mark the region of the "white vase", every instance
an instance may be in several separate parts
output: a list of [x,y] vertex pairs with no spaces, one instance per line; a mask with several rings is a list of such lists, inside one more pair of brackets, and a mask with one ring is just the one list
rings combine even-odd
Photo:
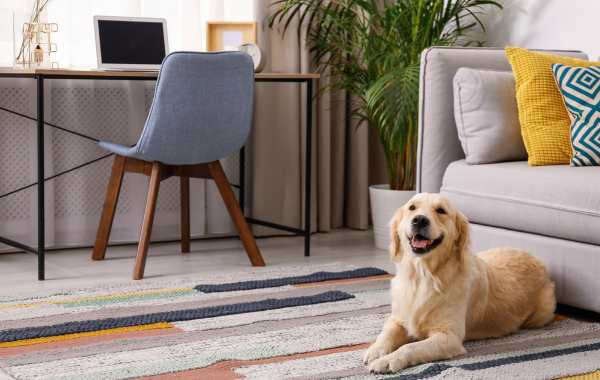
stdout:
[[390,221],[397,209],[401,207],[411,198],[415,195],[416,191],[410,191],[390,190],[389,185],[374,185],[369,187],[371,211],[373,224],[375,246],[380,249],[388,249],[390,242]]

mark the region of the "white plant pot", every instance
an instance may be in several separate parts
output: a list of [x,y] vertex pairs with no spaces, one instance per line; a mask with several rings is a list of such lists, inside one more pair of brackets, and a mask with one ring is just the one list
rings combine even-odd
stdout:
[[373,224],[375,246],[380,249],[388,249],[390,242],[390,222],[397,209],[401,207],[411,198],[415,195],[416,191],[410,191],[390,190],[389,185],[374,185],[369,187],[371,211]]

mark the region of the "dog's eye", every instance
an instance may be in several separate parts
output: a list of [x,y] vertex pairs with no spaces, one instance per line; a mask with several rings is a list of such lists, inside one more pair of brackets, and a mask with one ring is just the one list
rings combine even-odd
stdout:
[[410,205],[409,208],[410,211],[414,211],[416,209],[415,205]]
[[436,209],[436,212],[439,214],[446,214],[446,210],[443,208],[440,207]]

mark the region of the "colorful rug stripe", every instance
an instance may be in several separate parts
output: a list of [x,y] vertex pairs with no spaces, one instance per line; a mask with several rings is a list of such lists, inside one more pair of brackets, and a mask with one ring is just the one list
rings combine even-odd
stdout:
[[93,347],[102,347],[108,344],[121,344],[122,349],[124,341],[129,344],[135,341],[139,341],[151,339],[167,339],[171,336],[181,334],[181,330],[175,327],[169,327],[171,328],[139,330],[129,331],[87,336],[82,336],[77,338],[36,344],[32,345],[0,348],[0,362],[8,363],[13,360],[26,360],[30,357],[46,357],[46,354],[61,352],[65,357],[69,352],[76,351],[77,356]]
[[161,322],[159,323],[133,326],[129,327],[123,327],[87,332],[75,333],[37,338],[18,340],[7,342],[0,342],[0,349],[4,348],[24,346],[56,342],[87,337],[115,334],[120,334],[130,332],[150,330],[161,329],[167,329],[175,327],[169,323]]
[[[125,341],[117,340],[86,346],[82,346],[75,350],[70,347],[64,349],[60,348],[51,351],[33,352],[15,357],[11,357],[4,360],[0,357],[0,363],[10,366],[28,365],[34,363],[50,362],[106,354],[115,354],[123,352],[125,344],[128,352],[133,352],[146,349],[186,344],[204,343],[205,350],[208,350],[208,346],[212,346],[212,341],[232,337],[237,337],[237,343],[228,340],[225,344],[239,346],[241,337],[258,334],[268,331],[281,331],[278,335],[282,337],[282,332],[289,329],[296,329],[303,326],[343,320],[361,316],[373,319],[372,324],[377,325],[373,332],[376,336],[384,321],[390,307],[387,306],[372,310],[364,310],[356,312],[337,313],[320,316],[297,319],[274,321],[263,321],[243,326],[229,327],[211,330],[183,332],[176,326],[173,330],[158,330],[162,331],[171,331],[175,333],[161,336],[128,339]],[[366,341],[364,337],[366,333],[362,331],[361,339],[354,343],[361,343]],[[315,336],[315,330],[310,330],[310,336]],[[337,342],[333,347],[339,346],[339,338]],[[215,348],[218,352],[223,348]],[[279,344],[276,340],[273,344]],[[251,347],[257,347],[253,343]],[[333,334],[330,329],[329,334]]]
[[367,277],[347,279],[333,280],[324,281],[320,282],[315,282],[300,284],[293,285],[293,287],[298,288],[302,288],[321,287],[335,285],[358,284],[366,282],[383,281],[388,281],[392,279],[393,275],[389,274],[387,275],[379,275]]
[[290,319],[297,319],[320,316],[333,313],[340,314],[346,312],[354,312],[357,316],[360,310],[372,309],[389,305],[389,290],[382,290],[357,293],[354,298],[336,302],[301,306],[290,309],[290,308],[232,315],[215,318],[199,320],[194,320],[175,323],[175,326],[185,331],[203,331],[238,326],[247,325],[263,321],[280,321]]
[[[370,375],[361,363],[363,350],[358,350],[287,361],[280,361],[267,364],[251,364],[238,367],[233,370],[245,379],[254,380],[270,378],[302,380],[315,379],[337,379],[356,380],[379,379],[406,379],[410,380],[433,379],[439,380],[488,379],[549,379],[559,376],[563,373],[573,373],[573,368],[597,367],[600,354],[599,350],[583,351],[582,346],[591,348],[593,344],[585,344],[580,346],[575,342],[575,346],[553,349],[551,345],[540,351],[522,355],[510,355],[510,352],[500,355],[478,355],[476,360],[460,359],[437,363],[430,363],[408,368],[398,374],[378,375]],[[567,380],[579,380],[576,378]]]
[[600,380],[600,371],[596,371],[592,372],[578,375],[576,375],[565,377],[560,378],[559,380]]
[[51,303],[68,307],[74,307],[103,305],[123,302],[128,301],[141,301],[145,300],[177,297],[192,294],[195,292],[193,288],[175,288],[173,289],[167,289],[147,291],[129,292],[119,293],[111,295],[96,296],[90,297],[84,297],[77,299],[51,302]]
[[4,320],[0,326],[0,331],[10,329],[52,325],[75,321],[128,317],[176,310],[191,309],[228,304],[243,303],[273,298],[277,299],[304,296],[310,296],[333,290],[354,294],[367,290],[380,290],[389,288],[389,281],[372,281],[358,287],[351,284],[340,286],[316,287],[304,289],[298,289],[290,287],[259,289],[246,292],[217,293],[207,294],[196,292],[200,297],[195,298],[177,297],[178,302],[162,302],[148,301],[130,306],[118,305],[111,305],[111,307],[95,308],[88,308],[69,310],[74,312],[49,315],[45,317],[39,317],[14,320]]
[[598,356],[600,348],[600,342],[596,341],[594,342],[581,344],[569,347],[562,348],[541,350],[537,352],[491,359],[487,360],[480,360],[469,363],[455,364],[451,363],[439,363],[425,364],[426,368],[418,373],[402,374],[394,375],[386,377],[386,380],[418,380],[439,377],[448,377],[444,374],[447,372],[457,375],[456,370],[462,370],[468,373],[504,367],[516,364],[526,364],[547,359],[552,359],[579,353],[592,353]]
[[40,338],[69,334],[90,332],[125,327],[144,325],[162,322],[176,322],[208,318],[229,315],[300,306],[339,301],[354,298],[351,294],[339,291],[328,291],[318,295],[277,299],[267,299],[259,301],[224,305],[194,309],[180,310],[119,318],[109,318],[97,320],[93,320],[69,322],[55,325],[12,329],[0,331],[0,342],[11,342],[20,340]]
[[108,282],[91,286],[66,289],[37,289],[33,291],[24,291],[7,294],[0,294],[0,305],[11,303],[22,303],[51,300],[65,299],[75,297],[87,297],[97,295],[107,295],[116,293],[157,290],[171,288],[192,288],[200,282],[197,278],[201,277],[203,283],[227,283],[237,281],[257,280],[277,277],[305,275],[320,271],[341,271],[357,269],[359,267],[341,262],[323,263],[313,263],[305,262],[301,265],[285,266],[275,264],[264,267],[246,267],[242,266],[221,271],[213,271],[187,275],[180,278],[162,279],[148,278],[141,282],[132,280],[121,282]]
[[244,363],[233,370],[236,374],[247,380],[278,379],[300,378],[305,379],[323,379],[328,378],[327,374],[333,375],[332,378],[339,378],[342,373],[339,369],[354,369],[354,373],[362,371],[361,365],[362,355],[364,351],[370,345],[370,343],[344,347],[316,352],[317,355],[298,355],[288,356],[285,360],[281,359],[276,361],[257,361]]
[[124,379],[190,370],[205,367],[226,360],[254,360],[321,350],[364,343],[378,334],[387,315],[383,314],[370,314],[359,317],[337,318],[326,322],[303,325],[281,330],[268,330],[253,334],[237,335],[220,338],[215,338],[138,350],[129,350],[91,355],[11,366],[9,374],[18,378],[47,380],[54,379],[68,380],[93,379]]
[[318,272],[307,275],[286,277],[252,281],[244,281],[231,283],[215,284],[203,284],[195,286],[195,289],[204,293],[228,292],[235,291],[277,287],[315,282],[347,279],[376,276],[389,274],[387,272],[378,268],[367,267],[348,271],[336,272]]
[[[271,358],[251,360],[226,360],[203,368],[165,374],[137,378],[136,380],[163,380],[188,379],[192,380],[203,379],[217,379],[222,380],[239,379],[240,377],[238,368],[266,366],[272,363],[286,363],[292,361],[298,361],[303,359],[312,358],[353,351],[361,351],[368,347],[368,344],[360,344],[356,345],[344,346],[334,348],[310,352],[301,353],[289,355],[277,356]],[[262,374],[256,379],[278,379],[284,377],[278,377],[276,373],[267,373],[266,375]]]

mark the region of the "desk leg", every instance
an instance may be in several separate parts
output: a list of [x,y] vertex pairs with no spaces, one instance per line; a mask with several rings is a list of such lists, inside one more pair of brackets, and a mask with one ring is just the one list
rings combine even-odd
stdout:
[[304,256],[310,256],[311,223],[312,187],[312,137],[312,104],[313,80],[309,79],[307,82],[306,99],[306,130],[305,175],[305,209],[304,246]]
[[45,220],[44,201],[45,197],[44,192],[44,179],[45,175],[44,168],[44,95],[44,81],[42,76],[38,76],[37,79],[37,186],[37,196],[38,242],[37,247],[38,269],[38,280],[45,280]]

